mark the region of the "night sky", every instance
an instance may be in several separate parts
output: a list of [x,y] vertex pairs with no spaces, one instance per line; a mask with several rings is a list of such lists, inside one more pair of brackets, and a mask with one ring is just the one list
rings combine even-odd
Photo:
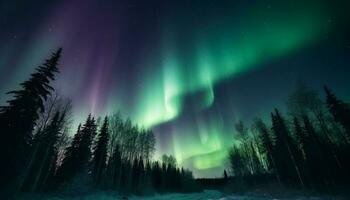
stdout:
[[281,1],[265,0],[259,1],[181,0],[130,0],[126,1],[110,0],[60,0],[54,1],[0,0],[0,103],[4,104],[7,98],[4,92],[18,88],[20,82],[28,78],[30,73],[58,47],[63,47],[63,55],[60,65],[60,71],[55,86],[61,94],[72,98],[75,124],[84,120],[89,112],[98,116],[112,113],[119,110],[124,118],[129,117],[141,126],[154,129],[157,139],[157,150],[156,157],[164,153],[174,154],[180,164],[193,170],[196,177],[221,176],[226,164],[227,150],[234,140],[234,123],[241,119],[249,124],[253,118],[258,116],[268,119],[269,112],[275,107],[285,111],[285,102],[294,85],[301,80],[319,91],[325,83],[343,100],[350,102],[350,13],[350,5],[345,1]]

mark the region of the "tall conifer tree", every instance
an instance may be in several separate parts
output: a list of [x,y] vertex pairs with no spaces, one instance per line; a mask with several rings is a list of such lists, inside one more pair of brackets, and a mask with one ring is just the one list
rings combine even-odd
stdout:
[[326,99],[328,108],[330,112],[333,116],[335,121],[339,122],[345,129],[347,132],[349,138],[350,136],[350,106],[337,98],[331,91],[328,87],[325,86],[324,89],[326,93]]
[[0,127],[1,133],[0,152],[0,156],[3,161],[6,161],[6,164],[2,164],[0,168],[0,177],[2,177],[0,183],[0,188],[5,188],[2,186],[7,186],[5,190],[18,190],[23,181],[26,172],[28,159],[33,135],[32,132],[38,118],[38,113],[44,110],[43,102],[54,89],[49,85],[55,79],[55,75],[58,71],[57,65],[63,49],[58,49],[45,63],[37,68],[35,73],[31,74],[30,79],[20,84],[21,89],[7,93],[14,95],[13,99],[7,101],[8,105],[0,107]]
[[88,166],[91,155],[91,145],[93,136],[96,134],[96,126],[94,118],[90,114],[82,128],[79,125],[77,133],[74,136],[73,140],[70,146],[66,149],[65,156],[60,167],[58,169],[57,174],[57,178],[58,184],[69,183],[75,176],[79,174],[83,176],[87,176]]
[[101,181],[103,173],[104,173],[106,168],[107,152],[107,147],[109,140],[108,122],[108,118],[106,116],[103,123],[103,124],[99,133],[97,136],[97,142],[95,147],[94,148],[92,162],[92,174],[94,181],[95,185],[99,185]]

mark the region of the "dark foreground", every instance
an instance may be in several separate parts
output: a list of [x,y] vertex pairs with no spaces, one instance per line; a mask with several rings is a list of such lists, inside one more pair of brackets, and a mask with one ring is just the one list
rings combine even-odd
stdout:
[[228,194],[215,190],[205,190],[205,191],[198,193],[183,194],[177,193],[149,196],[150,197],[131,196],[127,197],[116,195],[117,194],[103,192],[74,197],[70,196],[46,196],[30,195],[26,195],[20,199],[27,200],[37,199],[48,200],[109,200],[116,200],[120,199],[139,200],[143,199],[148,200],[210,200],[261,200],[280,199],[293,200],[291,199],[305,200],[309,199],[316,200],[327,200],[332,199],[339,200],[343,200],[347,199],[346,197],[323,195],[324,196],[316,195],[312,195],[288,194],[272,196],[268,195],[263,196],[256,194]]

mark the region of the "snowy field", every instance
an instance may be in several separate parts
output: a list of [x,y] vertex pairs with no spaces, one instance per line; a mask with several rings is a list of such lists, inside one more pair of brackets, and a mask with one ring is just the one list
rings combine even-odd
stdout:
[[345,198],[325,197],[305,197],[301,196],[287,197],[260,197],[237,195],[229,195],[222,193],[218,191],[207,190],[201,193],[181,194],[175,194],[157,195],[149,197],[140,197],[136,196],[124,197],[116,196],[112,194],[104,193],[98,193],[90,195],[75,197],[49,197],[35,196],[20,198],[23,200],[31,199],[46,200],[334,200],[345,200]]

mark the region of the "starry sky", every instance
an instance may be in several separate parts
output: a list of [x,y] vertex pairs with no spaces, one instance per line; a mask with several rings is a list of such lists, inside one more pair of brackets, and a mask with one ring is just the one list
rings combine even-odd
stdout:
[[154,130],[157,140],[157,148],[156,157],[164,153],[173,154],[177,159],[179,164],[193,170],[196,177],[216,177],[222,175],[223,169],[227,168],[227,150],[234,140],[234,123],[241,119],[248,123],[257,116],[267,119],[270,111],[275,107],[285,110],[285,102],[293,86],[301,80],[319,91],[323,84],[329,85],[339,97],[346,101],[350,101],[349,81],[350,73],[350,15],[348,11],[350,6],[346,1],[288,1],[266,0],[255,1],[231,0],[144,0],[54,0],[50,1],[2,0],[0,6],[0,103],[4,104],[7,98],[5,92],[16,88],[51,52],[61,46],[64,50],[55,87],[62,95],[70,97],[73,102],[74,117],[76,122],[83,121],[87,114],[101,115],[110,114],[119,110],[124,117],[130,117],[135,123]]

